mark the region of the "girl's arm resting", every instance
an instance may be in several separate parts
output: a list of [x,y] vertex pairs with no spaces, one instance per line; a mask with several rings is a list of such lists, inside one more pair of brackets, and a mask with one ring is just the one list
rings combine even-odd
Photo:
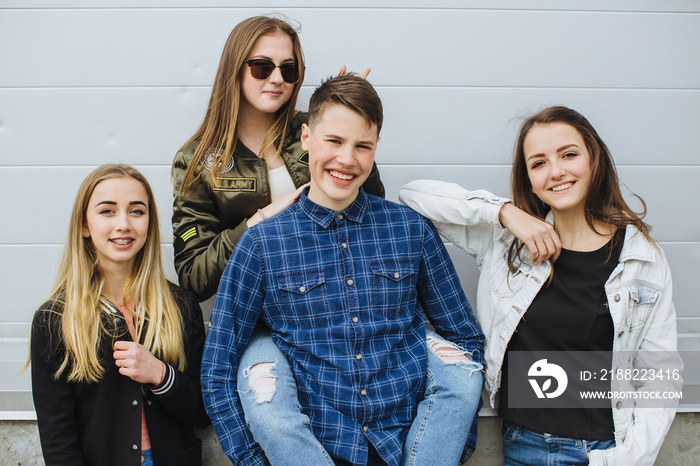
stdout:
[[32,393],[37,416],[40,438],[44,459],[47,465],[55,464],[68,465],[86,465],[78,441],[78,428],[75,416],[75,402],[72,386],[63,380],[55,380],[54,375],[62,355],[58,346],[55,342],[60,328],[52,317],[52,311],[39,310],[36,314],[32,325],[31,346],[30,344],[31,358]]
[[400,202],[427,217],[434,223],[441,235],[473,256],[480,256],[489,249],[492,243],[496,229],[502,229],[499,219],[499,213],[503,205],[509,202],[509,199],[501,198],[483,190],[469,191],[456,184],[432,180],[416,180],[403,187],[399,194]]
[[532,264],[536,265],[551,258],[553,262],[559,257],[561,250],[562,244],[560,239],[552,224],[535,217],[525,212],[511,204],[507,203],[501,207],[499,214],[499,221],[508,231],[523,242],[529,251],[529,259]]

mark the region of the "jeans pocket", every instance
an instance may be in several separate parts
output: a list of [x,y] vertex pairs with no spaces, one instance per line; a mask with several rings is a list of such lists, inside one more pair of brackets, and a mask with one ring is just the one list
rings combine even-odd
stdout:
[[504,421],[502,425],[502,436],[504,444],[509,444],[514,443],[521,434],[521,428],[511,423]]

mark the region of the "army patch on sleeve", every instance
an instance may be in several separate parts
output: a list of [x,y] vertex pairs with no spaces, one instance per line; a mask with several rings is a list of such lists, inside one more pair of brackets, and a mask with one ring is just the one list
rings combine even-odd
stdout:
[[299,162],[306,165],[309,165],[309,158],[308,151],[306,151],[299,157],[298,162]]
[[195,225],[185,231],[182,235],[178,236],[174,236],[173,241],[174,248],[176,253],[183,249],[187,241],[188,241],[199,236],[198,227]]

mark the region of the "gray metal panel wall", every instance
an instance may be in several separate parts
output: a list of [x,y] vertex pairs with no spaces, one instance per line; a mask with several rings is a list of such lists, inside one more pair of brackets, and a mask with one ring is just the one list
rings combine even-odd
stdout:
[[[700,125],[700,4],[693,0],[595,1],[514,0],[468,1],[426,0],[335,2],[317,0],[256,2],[157,0],[116,2],[105,0],[66,0],[59,6],[48,0],[5,0],[0,8],[0,198],[3,219],[0,231],[0,377],[0,418],[32,417],[28,373],[17,375],[27,356],[28,322],[50,288],[65,237],[70,208],[79,183],[92,168],[106,162],[127,162],[142,170],[153,184],[161,213],[164,250],[171,259],[171,194],[169,168],[173,155],[201,121],[222,47],[233,25],[249,16],[279,11],[299,21],[308,70],[299,105],[303,109],[314,86],[346,62],[354,71],[371,65],[370,79],[384,100],[386,120],[377,156],[390,199],[395,199],[400,186],[413,179],[431,177],[508,194],[509,159],[519,116],[546,105],[563,104],[578,109],[591,120],[613,152],[624,184],[647,201],[653,233],[667,253],[674,273],[676,305],[683,348],[700,349],[700,311],[692,295],[700,256],[700,217],[696,206],[700,193],[700,165],[694,137]],[[474,298],[477,267],[460,250],[449,247],[469,296]]]

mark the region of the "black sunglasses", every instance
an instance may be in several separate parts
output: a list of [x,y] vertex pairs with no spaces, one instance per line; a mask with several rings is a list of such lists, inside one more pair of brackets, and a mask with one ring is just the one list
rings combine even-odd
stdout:
[[267,59],[251,59],[243,62],[248,64],[251,70],[251,75],[256,79],[267,79],[277,67],[280,69],[281,75],[285,82],[293,84],[299,80],[299,70],[296,62],[289,62],[278,65]]

